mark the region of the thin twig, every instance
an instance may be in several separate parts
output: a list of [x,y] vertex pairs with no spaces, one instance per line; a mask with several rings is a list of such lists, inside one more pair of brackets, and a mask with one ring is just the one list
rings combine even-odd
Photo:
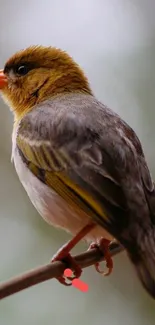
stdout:
[[[54,262],[34,269],[29,271],[10,280],[1,284],[0,285],[0,299],[2,299],[20,291],[27,288],[37,284],[56,277],[63,275],[65,268],[66,270],[66,266],[64,263],[60,262]],[[105,259],[104,258],[100,251],[97,249],[92,249],[74,257],[76,262],[80,265],[81,268],[85,268],[92,265],[97,262],[98,262]],[[110,245],[110,251],[112,256],[113,256],[122,251],[123,247],[114,242]]]

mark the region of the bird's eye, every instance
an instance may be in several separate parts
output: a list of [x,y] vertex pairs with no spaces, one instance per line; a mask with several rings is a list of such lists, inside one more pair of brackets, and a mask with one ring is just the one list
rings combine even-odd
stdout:
[[29,71],[29,70],[28,66],[24,65],[20,65],[22,66],[17,67],[16,72],[18,75],[22,76],[26,75]]

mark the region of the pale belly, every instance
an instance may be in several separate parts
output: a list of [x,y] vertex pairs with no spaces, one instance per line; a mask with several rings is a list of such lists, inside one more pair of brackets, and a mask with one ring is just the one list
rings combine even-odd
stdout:
[[[16,148],[15,148],[13,153],[13,157],[15,168],[20,180],[28,195],[31,201],[39,213],[47,222],[55,227],[61,228],[75,235],[79,231],[86,225],[91,222],[91,219],[86,215],[79,214],[74,211],[56,192],[52,190],[44,184],[31,173],[23,162]],[[84,239],[88,242],[96,241],[102,237],[112,240],[114,238],[108,233],[107,233],[105,229],[97,225]]]

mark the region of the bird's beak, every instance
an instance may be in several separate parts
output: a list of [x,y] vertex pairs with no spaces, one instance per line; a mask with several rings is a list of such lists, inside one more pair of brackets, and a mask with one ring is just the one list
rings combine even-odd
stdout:
[[0,90],[4,88],[7,84],[7,78],[4,73],[3,70],[0,70]]

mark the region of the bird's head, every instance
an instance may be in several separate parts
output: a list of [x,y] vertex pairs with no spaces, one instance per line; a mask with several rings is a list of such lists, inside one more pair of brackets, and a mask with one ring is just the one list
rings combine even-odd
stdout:
[[15,115],[15,119],[18,120],[34,107],[37,104],[51,97],[66,93],[76,92],[82,92],[92,94],[89,84],[82,70],[66,52],[53,47],[32,46],[28,48],[20,51],[15,54],[7,61],[3,70],[0,70],[0,89],[5,100],[9,105]]

